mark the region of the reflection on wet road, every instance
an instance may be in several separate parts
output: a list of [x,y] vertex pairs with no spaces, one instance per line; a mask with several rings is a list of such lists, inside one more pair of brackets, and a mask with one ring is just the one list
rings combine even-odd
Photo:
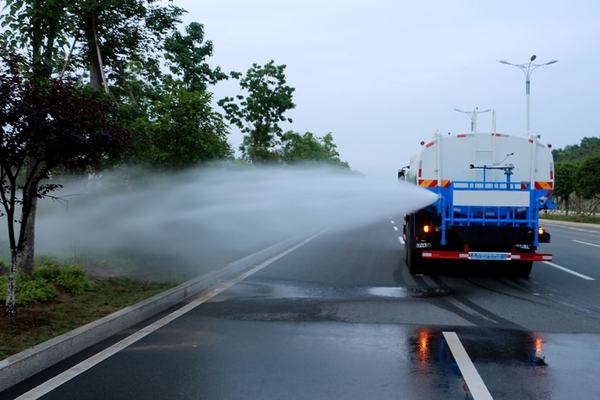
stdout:
[[[538,264],[529,280],[514,278],[497,269],[475,270],[442,265],[433,275],[411,276],[405,268],[403,248],[388,220],[352,231],[328,233],[296,250],[213,298],[46,394],[44,399],[135,399],[158,398],[197,399],[392,399],[483,399],[482,390],[474,390],[473,370],[494,399],[553,399],[600,398],[600,339],[600,294],[597,283]],[[565,243],[572,231],[557,227],[552,233],[559,240],[544,249],[554,253],[556,262],[582,274],[600,278],[594,267],[600,265],[600,255],[589,245],[575,251]],[[463,354],[452,348],[443,332],[455,332]],[[579,235],[595,233],[575,231]]]

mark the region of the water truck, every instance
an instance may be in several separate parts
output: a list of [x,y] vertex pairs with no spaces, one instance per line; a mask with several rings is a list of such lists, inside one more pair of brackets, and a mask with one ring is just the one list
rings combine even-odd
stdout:
[[446,260],[455,260],[475,264],[488,264],[492,262],[500,262],[518,276],[523,277],[529,276],[534,261],[552,261],[552,254],[536,253],[540,243],[550,242],[550,235],[539,223],[539,210],[555,208],[551,200],[554,183],[554,167],[550,147],[540,143],[538,137],[513,136],[499,133],[468,133],[470,134],[444,135],[436,134],[430,142],[421,142],[421,151],[410,159],[410,164],[398,172],[398,178],[411,182],[438,195],[438,201],[405,217],[403,232],[405,244],[406,263],[411,273],[421,273]]

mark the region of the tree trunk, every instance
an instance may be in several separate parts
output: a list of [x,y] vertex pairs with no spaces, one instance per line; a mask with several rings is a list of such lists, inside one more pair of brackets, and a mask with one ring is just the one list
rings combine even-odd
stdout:
[[16,287],[17,265],[18,253],[16,249],[11,249],[11,262],[9,272],[7,288],[7,292],[5,306],[5,315],[9,320],[14,320],[16,313]]
[[35,223],[37,207],[37,197],[33,197],[31,204],[31,210],[25,226],[25,240],[23,244],[23,249],[18,253],[17,260],[17,268],[29,276],[32,276],[34,271],[34,260],[35,238]]
[[86,15],[85,33],[87,44],[87,55],[90,73],[90,85],[96,87],[103,86],[102,73],[97,51],[96,20],[97,17],[92,11]]
[[568,217],[569,211],[569,196],[567,196],[564,198],[565,208],[565,213]]

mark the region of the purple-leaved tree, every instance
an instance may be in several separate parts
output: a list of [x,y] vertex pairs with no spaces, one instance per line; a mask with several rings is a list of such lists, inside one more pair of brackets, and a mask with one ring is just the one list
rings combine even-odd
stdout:
[[72,81],[50,80],[45,85],[32,85],[17,67],[18,63],[15,58],[3,57],[0,61],[0,186],[0,213],[6,218],[11,258],[5,307],[5,315],[12,319],[16,314],[15,298],[18,260],[27,243],[26,226],[36,200],[45,197],[61,186],[48,178],[50,172],[58,168],[70,170],[82,170],[99,165],[109,157],[114,157],[126,147],[130,138],[128,133],[118,125],[112,103],[100,94],[81,87]]

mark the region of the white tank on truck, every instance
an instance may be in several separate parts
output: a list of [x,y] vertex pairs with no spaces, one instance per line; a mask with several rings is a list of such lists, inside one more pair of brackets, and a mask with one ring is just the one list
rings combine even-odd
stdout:
[[517,275],[528,276],[534,261],[552,260],[551,254],[537,254],[539,242],[549,242],[551,236],[539,224],[539,210],[554,207],[550,200],[554,184],[554,167],[550,148],[542,143],[535,136],[525,137],[494,133],[472,133],[452,135],[435,135],[429,142],[422,142],[421,151],[411,158],[410,165],[399,171],[399,177],[439,195],[438,200],[434,204],[405,217],[404,233],[407,265],[412,273],[418,273],[442,260],[460,260],[477,263],[493,261],[501,261]]

